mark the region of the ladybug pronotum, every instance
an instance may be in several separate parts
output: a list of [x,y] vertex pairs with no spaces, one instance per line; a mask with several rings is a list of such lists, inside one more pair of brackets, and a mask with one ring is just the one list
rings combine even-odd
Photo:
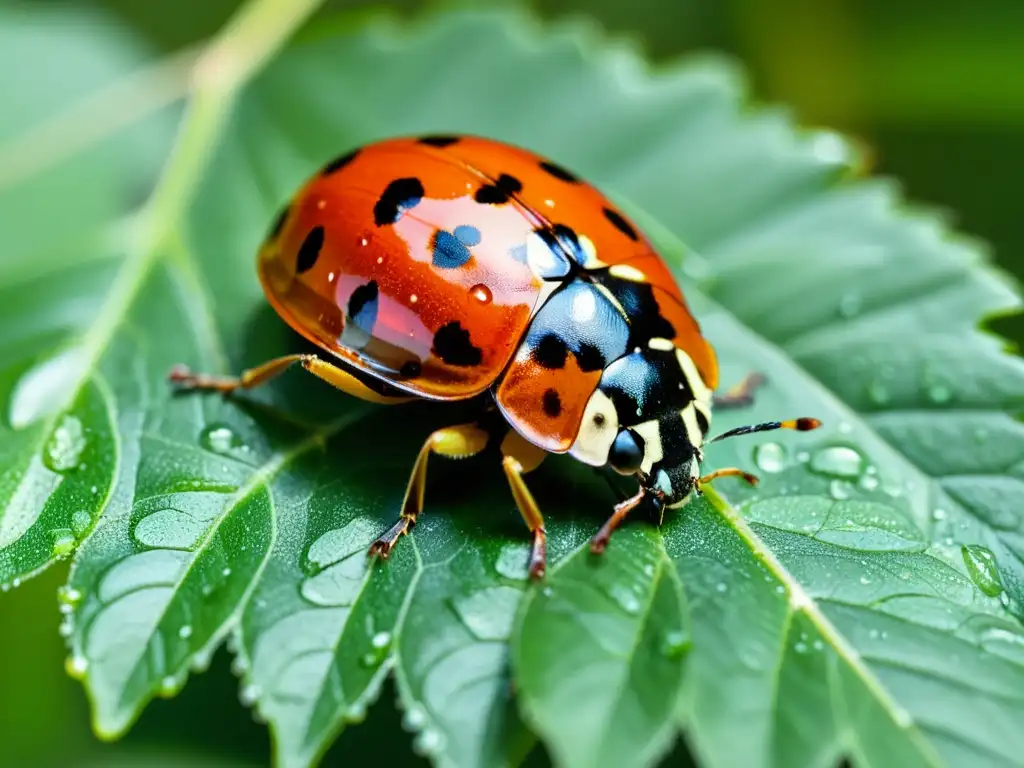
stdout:
[[[504,468],[515,502],[533,536],[529,570],[534,578],[545,573],[546,543],[543,517],[523,478],[549,453],[567,453],[583,463],[638,477],[638,492],[620,504],[590,542],[593,552],[603,552],[614,529],[643,501],[659,513],[682,505],[714,477],[737,475],[754,484],[756,478],[736,468],[698,473],[712,408],[747,405],[760,378],[754,374],[722,396],[713,396],[719,377],[714,349],[704,338],[668,268],[641,232],[597,190],[561,166],[523,149],[483,138],[458,136],[388,139],[347,153],[322,167],[278,216],[258,255],[259,276],[269,301],[289,326],[322,348],[324,355],[288,355],[229,378],[195,374],[179,366],[170,375],[182,387],[227,392],[260,385],[295,363],[349,394],[377,403],[399,403],[419,398],[440,401],[480,399],[481,421],[440,429],[428,437],[415,462],[397,523],[372,544],[371,552],[385,557],[422,512],[427,463],[431,454],[460,459],[481,452],[491,439],[499,438]],[[716,438],[781,428],[807,430],[820,426],[817,419],[804,418],[737,428]],[[487,428],[486,412],[500,414],[500,433]]]

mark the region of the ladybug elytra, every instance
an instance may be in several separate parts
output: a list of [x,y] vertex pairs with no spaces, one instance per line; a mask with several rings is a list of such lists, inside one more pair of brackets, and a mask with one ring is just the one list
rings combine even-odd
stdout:
[[[529,571],[536,578],[545,572],[546,544],[543,517],[522,476],[538,466],[547,453],[567,453],[582,462],[639,478],[638,493],[619,504],[591,542],[593,552],[603,551],[613,530],[643,501],[659,512],[682,505],[714,477],[737,474],[753,484],[757,478],[732,467],[701,477],[699,470],[712,407],[748,405],[760,377],[753,375],[721,397],[712,395],[718,384],[717,362],[670,271],[643,234],[596,189],[562,167],[521,148],[474,136],[430,136],[385,140],[357,149],[327,164],[308,180],[275,222],[257,257],[260,280],[273,309],[295,330],[320,347],[325,355],[286,355],[232,378],[195,374],[179,366],[170,378],[184,387],[228,392],[261,384],[297,363],[341,390],[374,403],[396,403],[418,398],[442,401],[478,399],[503,417],[502,463],[516,503],[533,537]],[[410,530],[422,509],[428,456],[464,458],[481,452],[494,435],[480,423],[448,427],[430,434],[415,462],[398,522],[372,545],[371,552],[386,557],[399,537]],[[820,425],[816,419],[804,418],[737,428],[716,438],[781,428],[808,430]]]

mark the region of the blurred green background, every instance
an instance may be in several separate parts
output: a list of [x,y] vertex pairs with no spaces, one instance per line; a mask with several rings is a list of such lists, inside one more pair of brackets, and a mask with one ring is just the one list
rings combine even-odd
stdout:
[[[733,53],[749,69],[755,100],[787,104],[802,123],[833,127],[854,135],[870,149],[874,172],[898,177],[910,198],[946,209],[957,229],[988,241],[1000,267],[1024,279],[1024,236],[1022,195],[1024,154],[1024,1],[1002,0],[968,3],[958,0],[634,0],[535,0],[525,3],[547,18],[584,13],[615,32],[633,37],[658,61],[703,48]],[[237,702],[237,680],[230,672],[228,655],[222,652],[208,673],[194,677],[181,697],[149,706],[134,731],[118,745],[99,744],[89,731],[87,704],[80,686],[65,675],[55,592],[67,569],[57,568],[0,599],[0,751],[3,765],[52,766],[243,766],[268,764],[268,734]],[[29,6],[95,6],[134,30],[152,47],[154,58],[213,34],[239,4],[234,0],[33,0]],[[365,728],[349,729],[328,756],[324,765],[360,764],[369,757],[379,764],[409,764],[409,737],[401,729],[387,689]],[[437,3],[407,0],[391,4],[329,0],[321,16],[349,9],[386,5],[407,14]],[[1020,343],[1024,336],[1024,321],[1013,317],[993,323],[999,331]]]

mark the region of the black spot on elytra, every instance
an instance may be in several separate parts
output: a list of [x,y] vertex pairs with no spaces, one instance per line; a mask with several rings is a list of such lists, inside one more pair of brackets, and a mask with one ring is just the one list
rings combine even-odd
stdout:
[[400,369],[400,375],[404,378],[416,378],[422,373],[422,367],[419,361],[410,360],[403,363]]
[[472,256],[468,248],[479,244],[481,240],[481,234],[479,229],[470,225],[459,225],[451,233],[446,230],[436,230],[431,240],[432,256],[432,264],[443,269],[457,268],[466,264]]
[[268,240],[276,239],[280,234],[287,220],[290,210],[290,205],[285,205],[279,212],[276,217],[267,236]]
[[427,145],[440,148],[446,147],[459,141],[461,137],[450,135],[434,135],[430,136],[425,136],[418,139],[418,142]]
[[353,292],[348,303],[348,314],[354,325],[371,335],[376,321],[378,306],[378,297],[379,293],[376,281],[371,281],[357,287]]
[[619,303],[627,317],[630,326],[629,347],[646,347],[649,340],[653,338],[674,339],[676,331],[673,326],[662,314],[651,285],[645,282],[637,282],[615,278],[606,271],[594,272],[596,279],[608,289]]
[[558,392],[553,389],[547,389],[544,393],[542,399],[542,406],[545,414],[552,418],[559,416],[562,410],[562,406]]
[[434,336],[432,352],[445,363],[456,366],[472,366],[479,365],[482,360],[482,351],[471,343],[469,332],[462,328],[460,321],[451,321],[439,329]]
[[603,208],[603,212],[606,218],[618,229],[633,241],[638,241],[638,234],[631,224],[615,210],[607,208]]
[[539,166],[546,172],[552,176],[566,182],[575,183],[579,181],[578,177],[562,167],[547,161],[542,161]]
[[549,369],[562,369],[565,365],[568,352],[566,345],[557,335],[549,333],[543,336],[533,351],[533,357],[538,364]]
[[296,263],[296,270],[297,274],[301,274],[311,269],[316,263],[324,242],[324,230],[322,226],[316,226],[307,234],[298,251]]
[[374,206],[374,218],[377,226],[395,223],[405,211],[414,207],[420,202],[425,193],[424,187],[419,179],[413,177],[396,179],[388,185]]
[[495,183],[480,187],[473,198],[479,203],[497,205],[507,203],[511,196],[522,190],[522,183],[514,177],[507,174],[501,174]]
[[604,369],[606,362],[600,350],[595,346],[586,342],[582,342],[575,354],[578,366],[582,372],[591,372]]
[[343,168],[353,161],[359,152],[358,149],[336,158],[324,166],[322,170],[322,175],[329,175]]

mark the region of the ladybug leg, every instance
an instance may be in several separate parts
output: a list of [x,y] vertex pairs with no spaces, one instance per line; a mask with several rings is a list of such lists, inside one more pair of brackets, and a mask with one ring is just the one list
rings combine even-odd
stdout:
[[751,372],[743,380],[729,389],[723,395],[715,395],[713,399],[713,407],[725,409],[747,407],[753,403],[755,391],[767,381],[764,375],[756,372]]
[[429,457],[433,454],[453,459],[467,458],[479,453],[485,448],[489,438],[488,433],[475,424],[465,424],[437,430],[428,437],[418,455],[407,487],[399,520],[370,546],[369,554],[387,558],[398,539],[413,527],[423,507]]
[[605,550],[612,534],[625,519],[628,514],[639,505],[647,493],[645,488],[642,487],[631,497],[615,505],[613,513],[592,538],[590,544],[590,551],[594,554],[602,554]]
[[276,358],[244,372],[239,377],[226,377],[194,373],[184,366],[176,366],[170,372],[169,379],[183,388],[220,392],[228,394],[240,389],[251,389],[265,383],[279,375],[296,363],[323,380],[346,393],[366,401],[382,404],[393,404],[411,401],[412,397],[393,397],[378,393],[344,370],[309,354],[296,354]]
[[514,430],[508,433],[501,446],[503,457],[502,464],[518,509],[532,535],[532,543],[528,570],[530,578],[537,579],[543,577],[546,569],[546,551],[547,547],[545,526],[542,514],[525,481],[523,475],[537,468],[546,456],[545,452],[527,441]]
[[754,486],[758,484],[759,478],[738,468],[730,467],[716,470],[697,479],[695,483],[695,489],[697,493],[701,493],[701,487],[706,484],[719,477],[734,476],[740,477],[750,485]]

